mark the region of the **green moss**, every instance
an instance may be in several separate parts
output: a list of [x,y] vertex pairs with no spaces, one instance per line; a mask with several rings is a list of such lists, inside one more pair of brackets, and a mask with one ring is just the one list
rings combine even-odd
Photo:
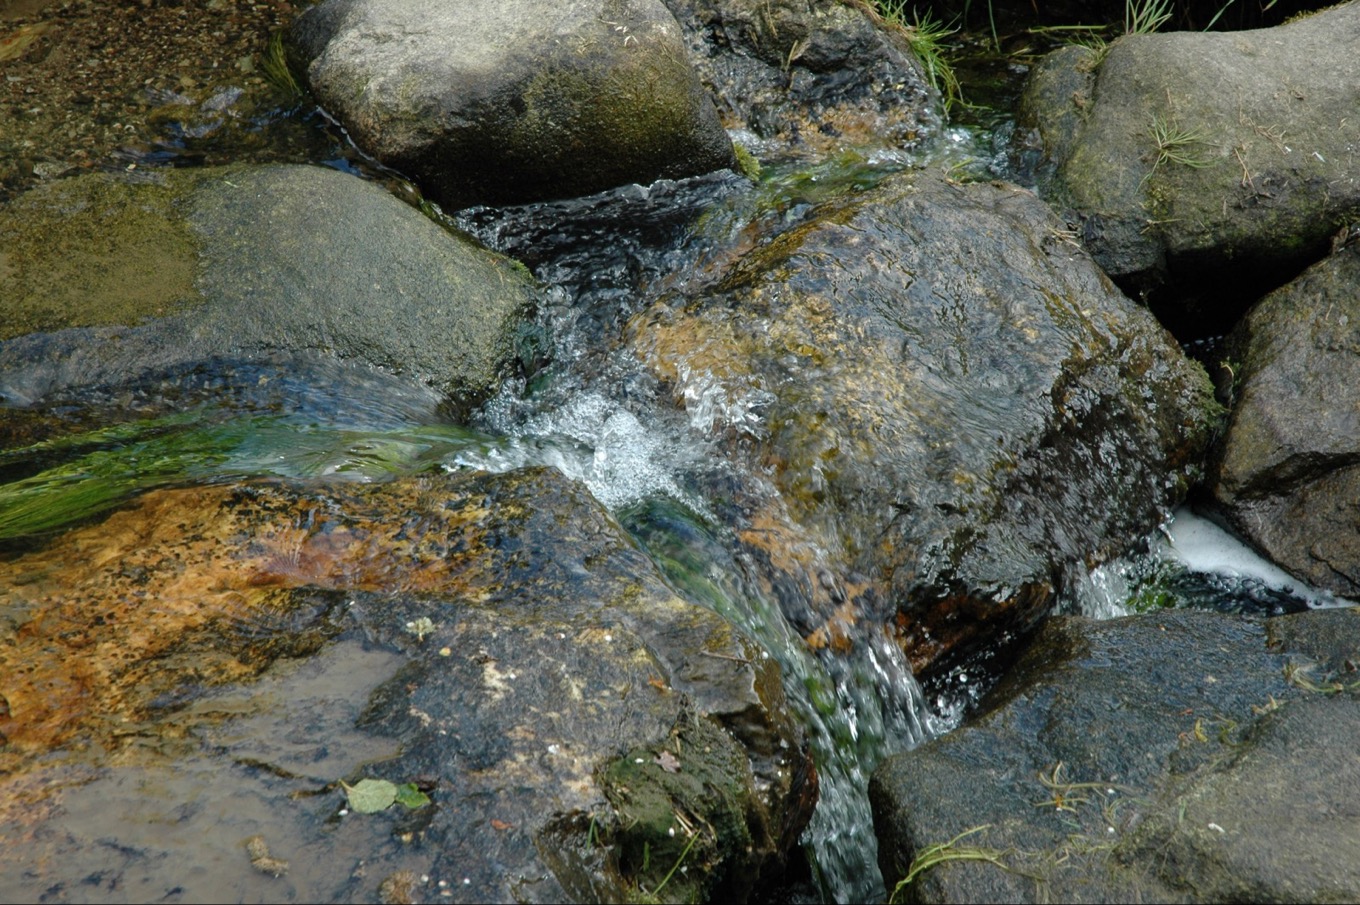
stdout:
[[188,416],[172,416],[157,422],[119,426],[0,453],[0,466],[74,453],[76,457],[24,479],[0,486],[0,540],[50,532],[112,509],[137,492],[175,480],[194,469],[213,468],[227,458],[224,451],[244,441],[248,428],[243,424],[199,431],[182,430]]
[[600,771],[599,782],[617,817],[606,839],[613,848],[618,869],[636,901],[656,901],[663,892],[667,901],[707,901],[729,881],[741,888],[750,878],[743,878],[754,842],[745,817],[751,792],[749,767],[742,750],[728,734],[706,718],[683,715],[669,738],[661,744],[632,749]]
[[177,207],[186,181],[172,176],[162,184],[134,184],[101,174],[90,174],[39,188],[25,195],[0,214],[0,296],[6,301],[0,312],[0,340],[34,332],[98,325],[130,325],[171,313],[198,297],[194,285],[198,267],[199,242]]
[[758,182],[762,171],[760,162],[750,150],[739,144],[734,144],[733,148],[736,158],[739,173],[754,182]]

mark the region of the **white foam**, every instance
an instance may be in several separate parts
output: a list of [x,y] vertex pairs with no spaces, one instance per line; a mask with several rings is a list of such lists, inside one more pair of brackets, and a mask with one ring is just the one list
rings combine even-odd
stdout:
[[504,471],[532,464],[552,465],[568,477],[584,483],[602,504],[614,511],[652,496],[668,496],[704,515],[709,515],[702,503],[679,487],[675,470],[683,463],[677,460],[676,449],[617,402],[594,392],[577,395],[559,409],[530,418],[507,445],[492,449],[462,452],[450,463],[493,471]]
[[1170,559],[1183,563],[1189,571],[1257,580],[1267,587],[1292,595],[1315,607],[1347,605],[1328,592],[1309,586],[1259,555],[1240,540],[1214,523],[1185,509],[1176,512],[1167,530],[1166,552]]

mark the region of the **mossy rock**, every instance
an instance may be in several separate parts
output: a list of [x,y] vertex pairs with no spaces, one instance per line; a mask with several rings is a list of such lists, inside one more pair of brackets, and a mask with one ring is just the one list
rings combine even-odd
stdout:
[[[1114,41],[1101,61],[1088,49],[1068,48],[1051,54],[1034,72],[1022,102],[1021,121],[1035,129],[1054,172],[1050,187],[1053,200],[1081,221],[1080,234],[1098,263],[1128,291],[1168,297],[1165,317],[1224,330],[1252,302],[1261,285],[1277,285],[1325,253],[1330,235],[1360,212],[1360,181],[1355,177],[1353,112],[1360,103],[1360,59],[1353,51],[1360,34],[1360,7],[1350,2],[1274,28],[1240,32],[1133,35]],[[1176,302],[1203,293],[1203,302]]]
[[480,399],[494,387],[513,359],[516,332],[535,300],[535,285],[519,265],[437,225],[374,184],[324,167],[266,166],[167,172],[135,180],[94,173],[32,190],[0,212],[0,236],[7,242],[0,274],[0,293],[17,302],[0,313],[0,400],[27,405],[51,393],[75,387],[122,383],[219,358],[244,358],[272,353],[319,352],[412,377],[443,391],[458,409]]
[[1221,414],[1206,376],[1146,311],[1117,292],[1033,194],[1001,184],[955,184],[923,172],[893,176],[872,189],[827,201],[794,227],[749,253],[696,298],[666,297],[632,320],[627,341],[682,405],[712,421],[711,433],[732,438],[733,455],[754,455],[781,493],[744,500],[738,539],[768,568],[771,595],[812,646],[846,652],[846,624],[891,610],[892,630],[920,672],[956,648],[1030,625],[1045,612],[1064,570],[1114,556],[1140,541],[1188,489]]
[[613,847],[619,873],[639,902],[663,898],[668,901],[744,901],[749,898],[759,874],[758,845],[747,819],[752,810],[751,785],[741,779],[747,772],[744,755],[728,734],[709,721],[684,712],[669,736],[652,745],[631,749],[599,771],[599,781],[612,808],[600,831]]
[[690,65],[678,24],[659,0],[626,3],[615,0],[476,2],[453,5],[423,0],[378,3],[367,0],[327,0],[302,14],[291,33],[317,100],[344,123],[359,145],[382,161],[412,175],[429,195],[447,207],[576,197],[625,184],[694,175],[737,165],[713,104]]
[[913,865],[923,869],[893,899],[900,902],[1164,901],[1169,902],[1351,901],[1360,893],[1360,862],[1349,855],[1358,845],[1351,792],[1360,772],[1351,756],[1360,733],[1360,682],[1344,669],[1344,659],[1357,656],[1356,613],[1338,610],[1308,612],[1261,623],[1238,616],[1180,609],[1099,622],[1076,617],[1050,620],[968,726],[879,764],[869,785],[881,863],[890,891],[908,876]]

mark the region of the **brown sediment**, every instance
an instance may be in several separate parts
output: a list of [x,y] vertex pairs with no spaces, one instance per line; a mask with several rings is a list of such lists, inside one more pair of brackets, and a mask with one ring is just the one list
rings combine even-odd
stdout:
[[293,589],[456,591],[479,545],[474,525],[484,513],[475,502],[448,510],[419,506],[420,480],[379,486],[341,485],[311,492],[269,484],[182,488],[151,492],[101,523],[73,530],[51,547],[0,563],[0,610],[16,628],[0,654],[0,674],[10,714],[0,727],[9,741],[0,751],[0,772],[11,771],[30,758],[72,743],[116,748],[122,730],[144,718],[159,696],[177,694],[183,686],[211,686],[255,676],[284,650],[270,646],[273,633],[293,637],[292,646],[323,641],[298,640]]
[[[153,0],[136,3],[110,0],[16,0],[0,4],[0,61],[6,74],[0,85],[0,200],[37,182],[70,173],[99,168],[126,169],[173,135],[166,126],[185,119],[202,126],[220,117],[223,128],[248,133],[253,115],[279,103],[278,91],[264,76],[263,61],[270,35],[293,19],[295,6],[287,0],[210,0],[201,4],[174,4]],[[200,110],[201,105],[228,87],[244,92],[226,111]],[[201,152],[207,163],[225,162],[220,148]]]

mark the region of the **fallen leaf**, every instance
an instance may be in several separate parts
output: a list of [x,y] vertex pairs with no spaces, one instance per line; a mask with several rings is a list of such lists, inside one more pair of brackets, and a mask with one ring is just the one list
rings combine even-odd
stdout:
[[493,818],[490,822],[494,829],[501,831],[507,830],[513,828],[513,824],[512,824]]
[[413,783],[406,783],[396,787],[395,801],[410,809],[416,809],[429,804],[431,799]]
[[681,764],[678,759],[668,750],[662,750],[654,762],[661,766],[664,771],[670,773],[679,773]]
[[398,791],[397,786],[387,780],[373,779],[365,779],[352,786],[341,783],[346,793],[350,808],[355,812],[367,814],[376,813],[386,809],[397,800]]

